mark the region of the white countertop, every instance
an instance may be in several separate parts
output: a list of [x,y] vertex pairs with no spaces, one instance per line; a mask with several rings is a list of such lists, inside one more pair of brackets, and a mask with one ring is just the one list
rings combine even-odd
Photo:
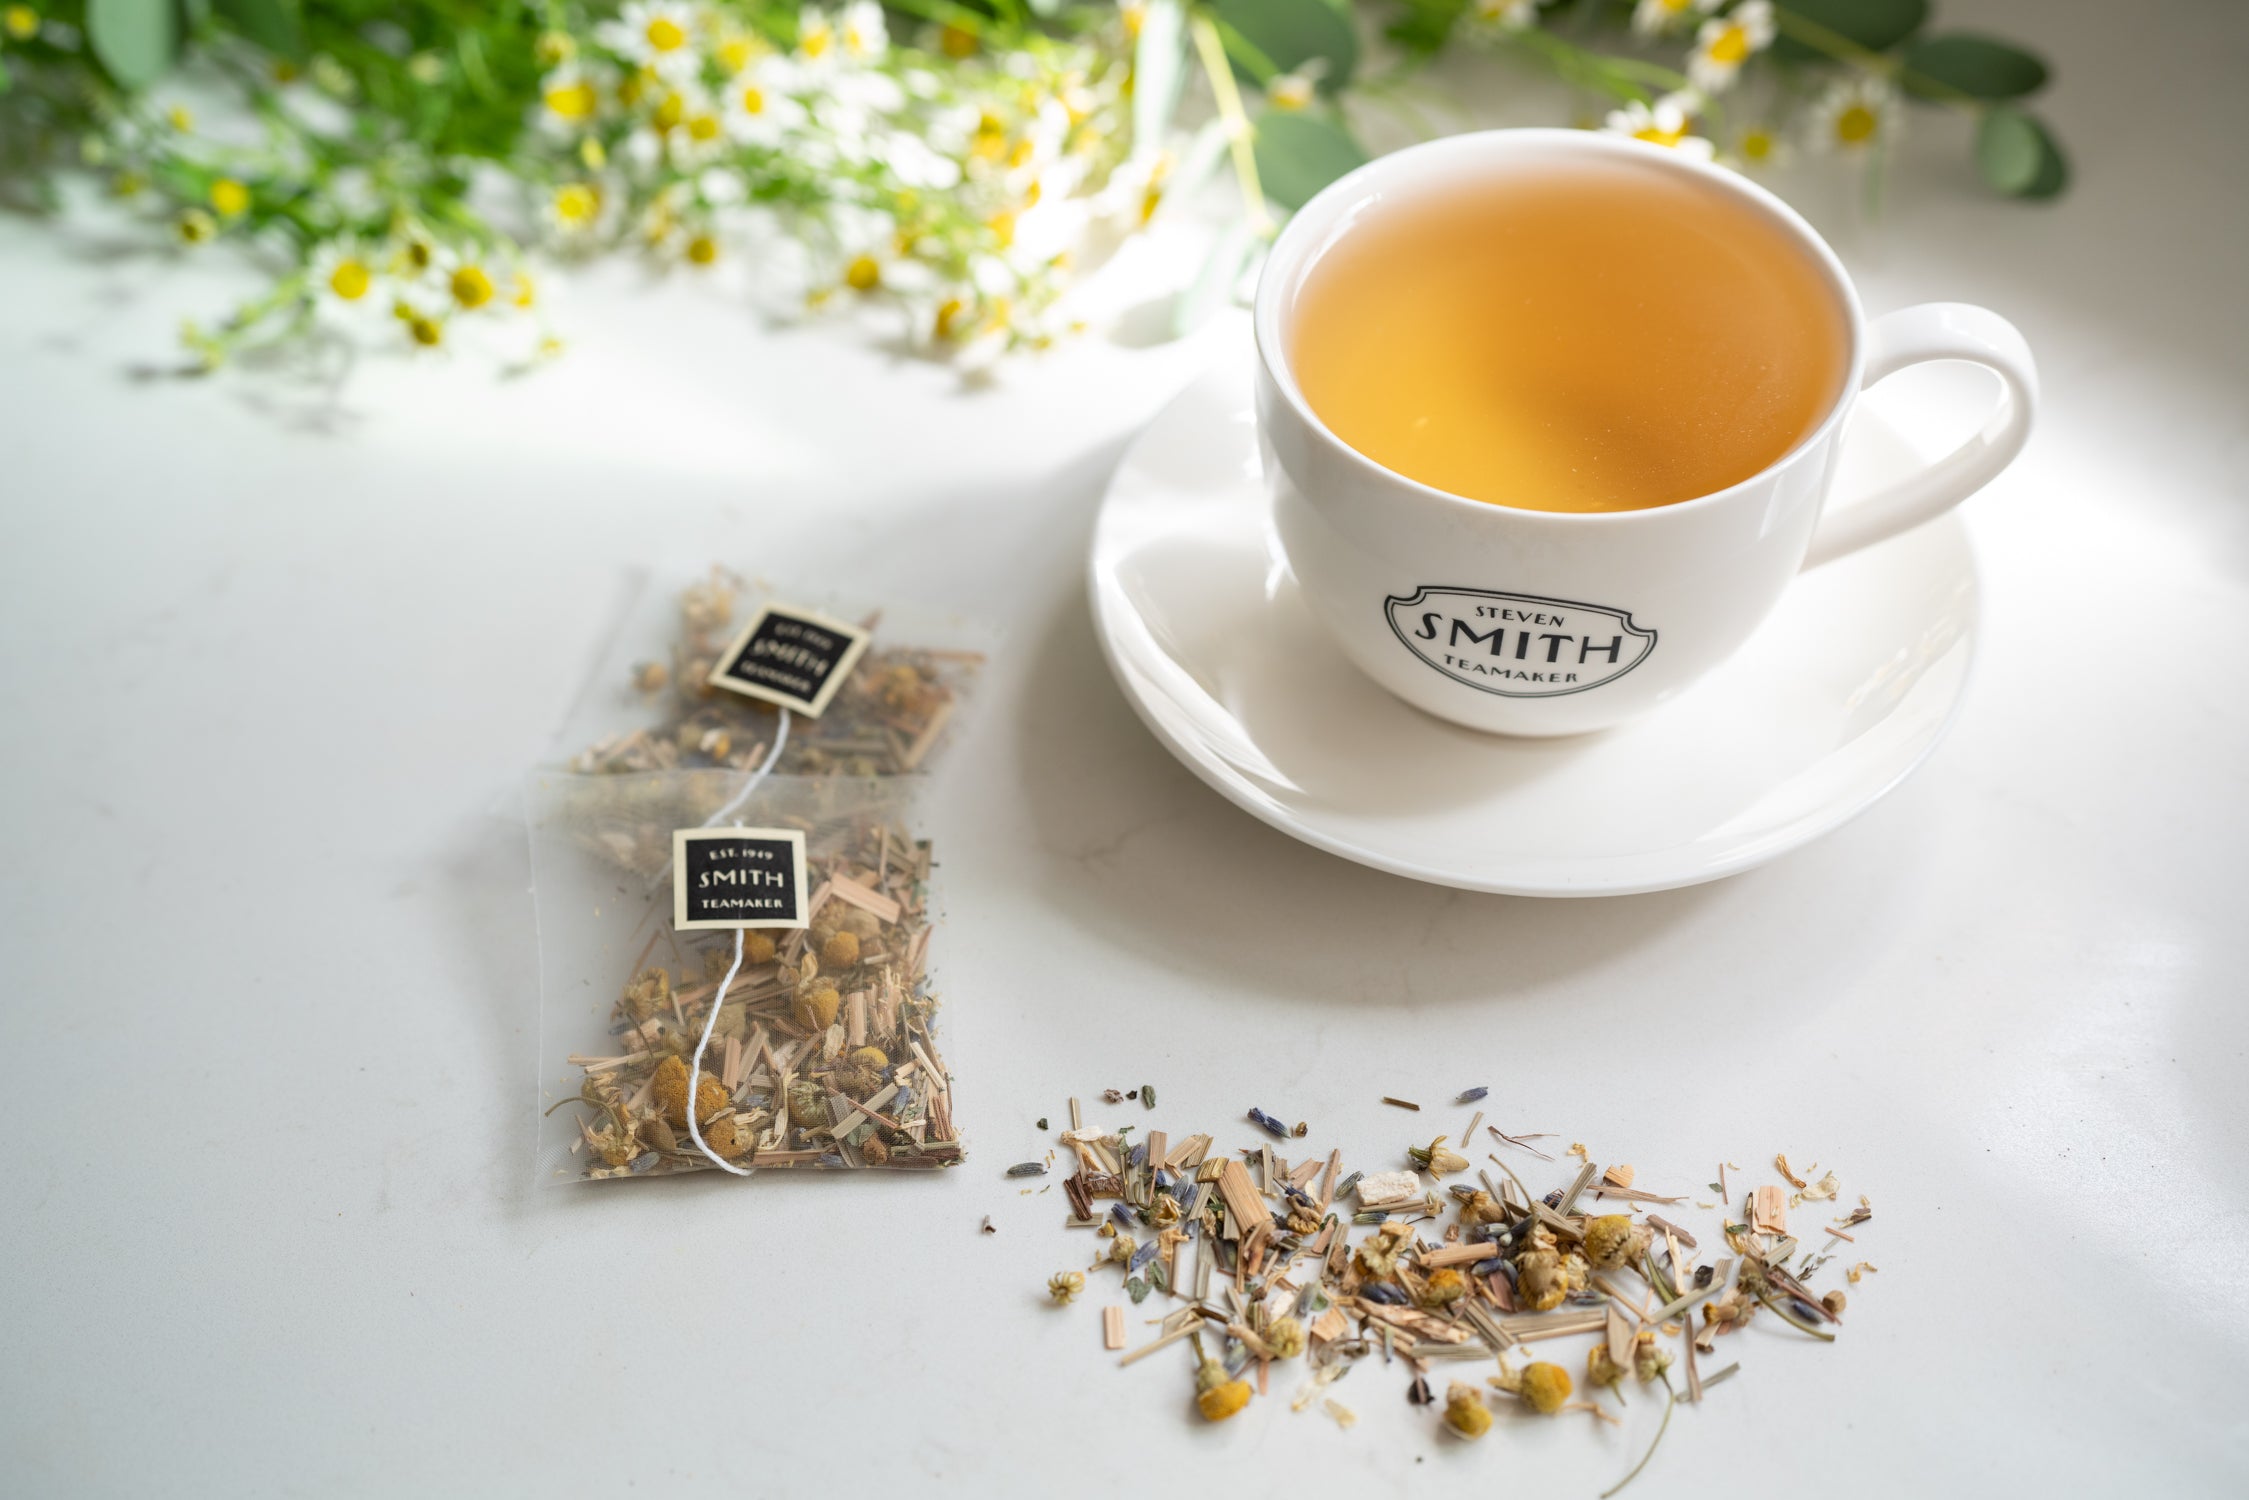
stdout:
[[[1095,653],[1080,575],[1094,505],[1125,441],[1239,326],[1152,348],[1089,339],[980,394],[833,332],[769,333],[705,290],[617,273],[582,284],[564,312],[576,352],[533,380],[499,381],[478,363],[368,361],[335,396],[270,376],[141,380],[176,324],[252,284],[239,269],[103,254],[101,233],[0,219],[0,747],[0,970],[13,1162],[0,1197],[0,1468],[17,1494],[730,1494],[1097,1493],[1148,1482],[1221,1494],[1432,1493],[1473,1483],[1591,1496],[1631,1466],[1659,1405],[1636,1394],[1621,1430],[1511,1419],[1480,1446],[1441,1443],[1397,1371],[1363,1366],[1331,1390],[1360,1423],[1286,1410],[1295,1376],[1223,1428],[1191,1420],[1186,1356],[1115,1370],[1092,1305],[1042,1306],[1047,1275],[1091,1258],[1060,1198],[1001,1180],[1072,1096],[1154,1082],[1163,1106],[1096,1117],[1248,1144],[1254,1103],[1371,1167],[1469,1112],[1382,1107],[1486,1083],[1502,1129],[1554,1131],[1698,1198],[1719,1162],[1818,1161],[1876,1209],[1851,1251],[1875,1263],[1832,1349],[1764,1320],[1720,1347],[1743,1371],[1677,1419],[1637,1494],[1727,1494],[1776,1479],[1821,1495],[2237,1492],[2247,1485],[2249,922],[2249,511],[2243,485],[2249,246],[2237,103],[2249,18],[2234,8],[1950,3],[1944,11],[2047,49],[2079,186],[2053,208],[2008,207],[1977,194],[1949,123],[1927,124],[1882,225],[1838,237],[1874,311],[1932,297],[1988,302],[2021,324],[2043,361],[2047,417],[2024,460],[1968,508],[1987,587],[1978,675],[1953,736],[1903,789],[1840,832],[1761,871],[1674,894],[1554,904],[1413,885],[1307,850],[1225,805],[1143,733]],[[593,660],[629,569],[704,557],[972,610],[1009,632],[980,715],[933,813],[947,920],[935,943],[968,1166],[936,1177],[700,1178],[535,1192],[528,1171],[537,982],[521,833],[505,806]]]

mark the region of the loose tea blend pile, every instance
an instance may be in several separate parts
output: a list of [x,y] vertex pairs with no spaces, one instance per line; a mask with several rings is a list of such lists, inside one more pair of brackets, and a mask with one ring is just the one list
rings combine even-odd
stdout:
[[[1810,1180],[1777,1156],[1774,1168],[1794,1191],[1768,1184],[1736,1197],[1723,1164],[1703,1210],[1727,1208],[1709,1247],[1677,1219],[1688,1199],[1636,1189],[1632,1166],[1597,1167],[1578,1144],[1568,1182],[1537,1195],[1495,1150],[1470,1185],[1471,1161],[1444,1136],[1404,1148],[1397,1165],[1348,1171],[1339,1150],[1291,1161],[1284,1145],[1309,1133],[1255,1107],[1246,1116],[1269,1140],[1216,1155],[1214,1135],[1086,1128],[1076,1099],[1060,1141],[1070,1227],[1091,1230],[1104,1244],[1089,1268],[1057,1273],[1047,1290],[1062,1305],[1085,1293],[1088,1277],[1114,1271],[1130,1304],[1169,1300],[1152,1336],[1119,1357],[1126,1367],[1180,1342],[1191,1347],[1195,1409],[1212,1422],[1238,1414],[1295,1360],[1303,1373],[1290,1407],[1301,1412],[1315,1400],[1344,1427],[1356,1416],[1328,1393],[1338,1380],[1372,1357],[1403,1369],[1409,1401],[1437,1409],[1441,1432],[1474,1441],[1493,1426],[1492,1396],[1534,1416],[1574,1410],[1615,1421],[1591,1395],[1630,1383],[1661,1386],[1667,1426],[1674,1398],[1693,1403],[1739,1368],[1735,1362],[1706,1373],[1701,1362],[1762,1310],[1810,1338],[1833,1342],[1847,1296],[1810,1286],[1872,1214],[1868,1201],[1797,1238],[1788,1215],[1837,1198],[1836,1173]],[[1458,1141],[1467,1149],[1489,1145],[1552,1164],[1547,1135],[1505,1135],[1476,1112]],[[1583,1357],[1565,1364],[1534,1357],[1530,1345],[1571,1337],[1591,1338]],[[1101,1309],[1104,1347],[1126,1349],[1128,1313],[1117,1303]],[[1435,1371],[1487,1361],[1497,1372],[1433,1389]],[[1053,1155],[1007,1170],[1026,1179],[1053,1170]],[[1876,1268],[1861,1260],[1842,1273],[1853,1284]],[[1477,1088],[1459,1096],[1463,1108],[1485,1097]],[[1153,1109],[1152,1088],[1131,1092]]]

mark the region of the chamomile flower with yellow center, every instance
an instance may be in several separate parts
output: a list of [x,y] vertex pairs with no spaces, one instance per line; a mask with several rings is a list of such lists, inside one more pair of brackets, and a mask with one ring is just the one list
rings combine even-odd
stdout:
[[629,0],[616,19],[598,26],[596,36],[606,47],[620,57],[669,79],[692,76],[701,61],[693,42],[699,22],[696,7],[677,0]]
[[1701,99],[1690,91],[1663,96],[1651,104],[1636,101],[1607,115],[1603,130],[1653,145],[1678,150],[1687,155],[1707,160],[1714,155],[1713,145],[1708,139],[1692,134],[1694,116],[1701,104]]
[[1128,41],[1137,42],[1148,11],[1147,0],[1117,0],[1119,13],[1125,36]]
[[1316,96],[1318,78],[1324,70],[1325,59],[1315,59],[1295,71],[1275,75],[1263,86],[1267,104],[1284,111],[1299,111],[1309,106]]
[[825,66],[833,63],[837,50],[837,38],[835,25],[825,14],[811,7],[805,7],[800,13],[797,37],[797,54],[805,63]]
[[232,219],[246,213],[252,206],[252,193],[247,185],[232,177],[222,177],[213,181],[207,194],[211,208],[223,219]]
[[474,260],[464,260],[450,270],[446,278],[447,292],[455,306],[464,311],[476,311],[492,303],[498,290],[490,272]]
[[883,10],[879,0],[853,0],[842,11],[837,28],[839,44],[844,57],[864,67],[880,60],[887,50],[888,40]]
[[1748,59],[1771,45],[1775,36],[1775,23],[1770,0],[1746,0],[1729,13],[1703,22],[1688,62],[1688,74],[1695,87],[1707,93],[1716,93],[1730,86]]
[[364,307],[370,302],[377,274],[373,259],[355,240],[330,241],[315,258],[311,268],[312,282],[321,300],[326,303]]
[[1900,118],[1895,96],[1884,81],[1872,75],[1859,75],[1837,82],[1815,105],[1809,115],[1811,139],[1816,149],[1849,155],[1861,153],[1895,136]]
[[[865,297],[882,291],[897,279],[901,260],[907,248],[900,243],[899,223],[888,213],[855,205],[839,205],[832,214],[831,225],[834,232],[833,265],[829,291],[842,289]],[[816,298],[827,293],[816,292]]]
[[1729,163],[1750,171],[1757,171],[1781,165],[1788,155],[1787,144],[1780,132],[1769,124],[1753,123],[1744,127],[1735,137],[1727,157]]
[[600,186],[591,182],[580,181],[562,184],[555,189],[546,207],[546,217],[549,224],[566,236],[590,235],[600,227],[604,216],[605,198]]
[[0,11],[0,27],[9,39],[21,42],[31,40],[37,36],[41,28],[41,20],[37,11],[28,4],[13,4]]
[[603,91],[595,78],[575,64],[566,64],[548,75],[541,85],[542,122],[550,126],[570,130],[581,129],[593,123],[600,112]]
[[1633,30],[1643,35],[1660,35],[1683,28],[1694,18],[1717,10],[1723,0],[1637,0],[1631,23]]
[[724,86],[720,102],[726,134],[741,144],[771,149],[777,147],[786,135],[804,122],[806,112],[790,91],[797,85],[794,72],[787,58],[769,54],[735,75]]
[[771,47],[754,32],[722,20],[718,25],[711,56],[721,70],[730,75],[740,74],[771,53]]
[[1469,17],[1476,28],[1485,32],[1508,33],[1526,31],[1537,24],[1539,0],[1473,0]]

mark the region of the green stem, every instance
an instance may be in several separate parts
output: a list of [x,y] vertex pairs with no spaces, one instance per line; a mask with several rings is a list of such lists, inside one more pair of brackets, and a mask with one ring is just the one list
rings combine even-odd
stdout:
[[1618,1483],[1602,1493],[1599,1500],[1609,1500],[1636,1478],[1649,1462],[1665,1434],[1676,1399],[1675,1393],[1666,1374],[1662,1379],[1667,1397],[1663,1416],[1657,1433],[1638,1463]]
[[1255,162],[1253,133],[1218,32],[1207,14],[1197,12],[1190,21],[1190,30],[1221,116],[1228,128],[1231,154],[1252,230],[1261,237],[1269,233],[1272,226]]
[[1782,1305],[1767,1294],[1760,1292],[1757,1300],[1792,1326],[1814,1337],[1830,1343],[1836,1341],[1833,1334],[1807,1323],[1793,1315]]

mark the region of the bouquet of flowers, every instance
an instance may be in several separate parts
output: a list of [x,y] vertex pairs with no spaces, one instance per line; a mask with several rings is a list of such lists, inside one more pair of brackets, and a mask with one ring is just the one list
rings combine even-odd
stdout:
[[2022,104],[2048,77],[2035,56],[1987,36],[1931,31],[1927,0],[891,0],[850,0],[839,8],[772,0],[27,0],[0,5],[0,190],[20,204],[55,206],[64,175],[89,172],[188,246],[231,240],[273,260],[271,287],[214,325],[188,324],[185,341],[206,367],[246,348],[327,333],[438,349],[469,322],[516,331],[526,360],[560,348],[543,312],[546,267],[629,249],[694,271],[736,263],[771,306],[888,308],[917,347],[973,363],[1068,333],[1070,284],[1173,200],[1229,170],[1241,189],[1237,221],[1217,238],[1200,285],[1231,288],[1283,214],[1365,159],[1353,120],[1402,96],[1426,60],[1450,48],[1502,50],[1554,73],[1588,101],[1579,122],[1757,171],[1799,141],[1880,174],[1909,103],[1973,112],[1977,166],[1997,193],[2035,200],[2062,192],[2068,168],[2051,134]]

